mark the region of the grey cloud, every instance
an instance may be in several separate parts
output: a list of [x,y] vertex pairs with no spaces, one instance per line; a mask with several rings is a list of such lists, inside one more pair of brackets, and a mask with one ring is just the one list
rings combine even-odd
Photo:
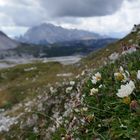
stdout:
[[56,17],[54,18],[49,18],[46,22],[54,23],[54,22],[59,25],[64,24],[62,23],[68,24],[72,24],[77,25],[81,23],[81,22],[80,18],[68,17]]
[[[41,23],[45,21],[50,21],[55,22],[59,24],[64,23],[79,24],[80,20],[79,19],[81,17],[103,16],[105,15],[112,14],[120,8],[123,1],[124,0],[35,0],[7,0],[7,2],[6,6],[2,7],[0,7],[0,13],[4,13],[7,17],[9,17],[11,23],[15,23],[15,25],[22,26],[33,26]],[[4,18],[1,20],[3,21],[6,19]],[[79,18],[75,18],[75,17],[79,17]]]
[[118,10],[120,8],[123,1],[124,0],[58,0],[40,0],[40,2],[46,11],[47,12],[51,15],[49,16],[64,17],[86,17],[99,16],[103,16],[107,15],[112,14]]

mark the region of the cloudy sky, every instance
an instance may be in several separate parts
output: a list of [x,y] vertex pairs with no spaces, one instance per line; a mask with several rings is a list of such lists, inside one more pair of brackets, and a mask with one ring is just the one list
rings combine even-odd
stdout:
[[67,28],[75,28],[87,30],[99,33],[117,37],[121,37],[125,35],[130,31],[134,24],[140,24],[140,0],[0,0],[0,29],[6,33],[10,36],[16,36],[22,34],[29,28],[45,22],[48,23],[52,23],[56,25],[60,25]]

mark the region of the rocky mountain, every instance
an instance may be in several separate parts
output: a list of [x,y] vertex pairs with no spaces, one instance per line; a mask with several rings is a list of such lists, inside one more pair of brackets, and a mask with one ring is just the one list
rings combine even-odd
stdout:
[[0,32],[0,50],[4,50],[16,48],[16,47],[20,44],[10,38],[4,33],[1,31]]
[[22,36],[21,36],[18,38],[17,39],[22,42],[37,44],[43,44],[59,42],[67,41],[87,39],[91,39],[104,38],[97,34],[92,32],[80,30],[74,29],[66,29],[59,26],[54,26],[56,25],[50,24],[45,23],[31,28]]
[[[63,56],[76,55],[74,54],[86,55],[92,51],[103,48],[104,47],[110,43],[115,41],[117,40],[112,38],[96,39],[91,39],[87,38],[83,40],[76,40],[66,41],[49,44],[42,41],[41,44],[21,43],[18,42],[8,37],[5,33],[1,32],[0,33],[0,59],[11,58],[23,58],[28,56],[29,57],[37,58],[44,57],[48,57]],[[52,25],[48,25],[54,28],[62,28],[60,27],[56,27]],[[49,26],[47,25],[41,25],[44,26]],[[83,31],[79,31],[77,32],[81,32]],[[65,30],[64,28],[63,30]],[[82,34],[81,35],[82,37]]]

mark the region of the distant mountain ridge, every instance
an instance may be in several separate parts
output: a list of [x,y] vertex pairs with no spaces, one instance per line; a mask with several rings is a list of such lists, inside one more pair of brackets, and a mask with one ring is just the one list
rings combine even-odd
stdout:
[[74,29],[67,29],[60,26],[56,26],[52,24],[43,23],[43,24],[30,28],[24,35],[19,37],[18,40],[25,43],[42,44],[52,43],[68,41],[79,40],[86,39],[97,39],[102,38],[104,37],[99,35],[99,34],[87,31]]
[[1,31],[0,32],[0,51],[3,50],[11,49],[15,48],[20,44],[14,40],[13,40],[6,35],[6,34]]
[[81,40],[69,41],[57,43],[46,45],[42,45],[28,44],[22,43],[17,47],[13,49],[10,49],[3,51],[0,52],[0,59],[3,59],[7,57],[17,58],[21,57],[22,58],[30,57],[35,58],[43,58],[63,56],[80,55],[86,55],[90,53],[91,52],[96,51],[99,49],[103,48],[107,45],[111,43],[116,41],[116,39],[110,38],[106,38],[104,39],[99,39],[85,40]]
[[7,36],[4,32],[0,31],[0,36],[6,36],[7,38]]
[[[59,42],[50,44],[42,41],[41,43],[43,44],[27,43],[21,43],[12,39],[2,32],[0,32],[0,59],[11,58],[24,58],[28,57],[26,56],[35,58],[50,57],[61,56],[80,55],[86,55],[93,51],[95,51],[104,47],[110,43],[116,41],[116,39],[110,38],[97,38],[92,39],[92,36],[83,38],[81,39]],[[86,34],[88,35],[89,33],[85,31],[84,35],[81,33],[81,37],[84,36]],[[48,25],[54,28],[56,27],[52,25],[51,25]],[[83,32],[84,31],[78,31],[78,33],[81,32]],[[64,30],[66,30],[62,28],[63,27],[59,27],[61,28]],[[57,26],[56,28],[58,28]]]

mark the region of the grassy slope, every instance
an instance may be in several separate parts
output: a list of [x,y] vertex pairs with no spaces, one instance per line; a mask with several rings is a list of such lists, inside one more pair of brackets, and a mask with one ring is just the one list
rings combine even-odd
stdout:
[[[140,80],[137,79],[137,71],[140,70],[140,51],[136,52],[136,53],[122,57],[114,63],[110,64],[107,65],[102,68],[98,69],[98,70],[102,75],[102,80],[94,86],[89,79],[87,82],[83,90],[83,94],[85,95],[84,102],[85,106],[89,109],[84,114],[84,116],[81,112],[77,115],[81,116],[81,119],[85,119],[86,120],[84,124],[78,126],[78,130],[76,130],[76,134],[74,131],[74,136],[80,138],[80,140],[91,140],[95,138],[98,138],[106,140],[111,139],[115,140],[132,139],[130,138],[140,139],[139,130],[140,132],[139,123],[140,119],[139,115],[140,115],[139,109],[140,101]],[[120,81],[119,81],[114,78],[114,73],[119,71],[119,66],[123,66],[124,70],[127,70],[130,74],[130,79],[134,81],[136,88],[134,92],[135,94],[130,95],[130,101],[127,103],[124,102],[124,99],[117,97],[117,93],[120,86],[126,84]],[[138,109],[130,109],[130,104],[132,100],[136,100],[137,101],[139,105]],[[89,95],[90,91],[93,87],[99,89],[99,92],[97,93],[92,96]],[[90,119],[86,119],[84,118],[89,118],[94,113],[94,117]],[[101,83],[104,87],[98,88]]]
[[[87,65],[90,67],[92,66],[97,68],[97,67],[101,66],[106,58],[110,55],[115,52],[117,52],[121,53],[122,51],[121,44],[123,43],[127,43],[125,44],[130,45],[135,43],[139,44],[140,42],[140,38],[138,32],[137,30],[137,32],[128,34],[126,37],[116,42],[112,43],[105,48],[102,49],[96,52],[91,53],[90,55],[83,60],[82,61]],[[132,40],[132,42],[129,42],[129,40]]]
[[[27,97],[30,98],[34,97],[35,94],[36,96],[36,90],[39,86],[40,88],[43,87],[45,85],[52,84],[52,85],[56,83],[56,82],[60,82],[64,81],[64,78],[67,79],[74,77],[77,74],[78,70],[74,71],[76,70],[72,67],[74,66],[64,66],[59,63],[55,62],[45,63],[41,63],[40,62],[36,63],[23,65],[19,65],[15,67],[11,68],[5,69],[0,70],[0,90],[0,107],[6,107],[4,108],[10,107],[15,104],[19,102]],[[56,75],[60,73],[72,73],[73,75],[69,77],[57,77]],[[27,69],[32,67],[36,69],[29,71],[24,71]]]

